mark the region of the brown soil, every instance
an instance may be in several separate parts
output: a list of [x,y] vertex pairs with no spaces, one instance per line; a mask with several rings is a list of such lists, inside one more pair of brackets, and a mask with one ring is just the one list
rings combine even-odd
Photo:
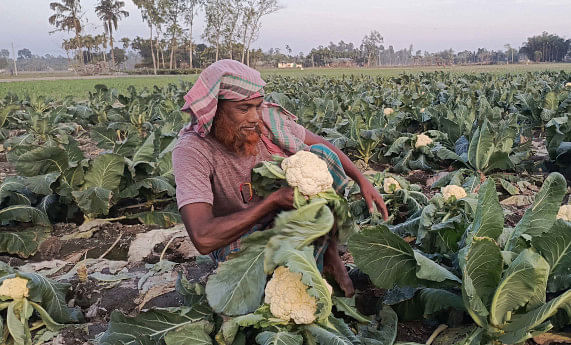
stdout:
[[410,321],[408,322],[399,322],[397,328],[397,336],[396,341],[411,342],[417,342],[423,345],[433,332],[438,326],[438,325],[426,322],[418,321]]

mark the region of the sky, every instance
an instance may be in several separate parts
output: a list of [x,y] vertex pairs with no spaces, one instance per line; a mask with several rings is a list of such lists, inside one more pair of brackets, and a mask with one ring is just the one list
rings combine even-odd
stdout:
[[[401,0],[397,1],[373,0],[281,0],[282,9],[275,13],[264,17],[260,37],[252,46],[266,51],[270,48],[280,48],[284,53],[286,44],[290,46],[294,53],[307,52],[312,48],[341,40],[359,45],[364,35],[374,29],[383,35],[385,48],[392,44],[395,50],[413,45],[413,51],[419,50],[432,52],[451,48],[455,51],[474,50],[480,47],[496,50],[504,49],[506,43],[518,48],[528,37],[540,34],[544,31],[571,39],[571,0]],[[0,49],[11,49],[12,42],[16,51],[26,47],[36,55],[66,55],[61,46],[62,39],[72,37],[71,33],[48,33],[54,29],[47,21],[52,12],[48,5],[52,0],[0,0]],[[120,22],[115,38],[140,36],[149,37],[149,29],[142,21],[140,13],[131,0],[124,0],[130,16]],[[96,35],[104,30],[94,11],[97,0],[80,0],[87,24],[85,31]],[[200,35],[205,25],[201,15],[194,29],[194,41],[202,41]]]

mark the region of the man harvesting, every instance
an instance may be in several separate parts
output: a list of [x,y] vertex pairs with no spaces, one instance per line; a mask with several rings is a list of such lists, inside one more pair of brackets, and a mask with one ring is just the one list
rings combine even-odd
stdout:
[[[197,81],[185,97],[185,104],[181,110],[192,113],[193,121],[182,130],[173,152],[173,163],[177,189],[177,202],[183,221],[191,239],[198,251],[203,254],[209,254],[217,261],[224,261],[227,255],[240,249],[240,239],[255,231],[266,228],[278,212],[293,208],[293,188],[282,188],[262,199],[253,194],[251,187],[251,171],[256,164],[273,159],[272,155],[290,156],[299,151],[306,150],[315,153],[326,162],[333,179],[333,187],[339,192],[343,191],[348,181],[348,176],[358,183],[370,212],[377,206],[386,220],[389,214],[381,196],[345,154],[321,137],[311,132],[295,122],[296,117],[278,105],[263,100],[263,88],[265,83],[261,78],[259,72],[233,60],[221,60],[211,65],[202,72]],[[353,287],[342,262],[339,258],[335,241],[331,241],[324,253],[324,270],[331,273],[347,295],[352,295]]]

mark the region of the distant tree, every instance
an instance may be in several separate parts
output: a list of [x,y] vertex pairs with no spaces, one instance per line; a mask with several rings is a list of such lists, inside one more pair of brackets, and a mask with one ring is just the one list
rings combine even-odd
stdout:
[[100,4],[94,8],[100,20],[102,20],[104,24],[105,32],[109,34],[109,40],[111,51],[111,58],[113,66],[115,66],[114,46],[113,37],[113,29],[117,30],[118,25],[118,21],[125,17],[129,17],[129,12],[123,9],[125,5],[125,1],[111,0],[100,0]]
[[250,64],[249,58],[250,46],[258,37],[261,29],[261,19],[265,16],[278,11],[281,8],[277,0],[245,0],[243,12],[242,27],[241,31],[243,48],[242,57],[242,62],[244,62],[244,55],[246,55],[246,65]]
[[128,49],[130,45],[131,40],[127,37],[122,37],[120,41],[122,42],[123,49]]
[[57,31],[64,31],[68,32],[72,30],[75,31],[75,37],[76,41],[75,44],[77,51],[77,57],[81,64],[81,37],[80,35],[82,30],[81,9],[80,0],[62,0],[62,2],[53,2],[49,4],[51,10],[56,12],[48,19],[50,24],[55,26]]
[[17,55],[18,55],[18,59],[30,59],[32,58],[32,54],[30,50],[28,48],[24,48],[20,50],[18,50]]
[[215,61],[218,61],[220,53],[220,41],[223,35],[223,31],[229,14],[226,8],[226,2],[223,0],[209,0],[205,8],[206,20],[206,27],[203,33],[203,38],[213,45],[215,46]]
[[0,57],[8,58],[10,55],[9,50],[7,49],[1,49],[0,52]]
[[159,5],[159,10],[166,24],[166,33],[170,36],[170,40],[169,44],[170,50],[169,68],[172,70],[176,62],[174,58],[176,49],[177,49],[179,40],[181,39],[184,32],[181,22],[183,18],[185,7],[185,2],[182,0],[160,0]]
[[242,16],[244,11],[243,0],[228,0],[225,4],[224,9],[227,13],[227,19],[224,24],[225,25],[223,31],[224,38],[228,51],[230,60],[233,58],[233,49],[236,32],[239,26],[239,22]]
[[[363,39],[362,38],[361,49],[362,51],[367,58],[367,67],[378,64],[376,61],[378,61],[381,53],[384,48],[382,45],[383,41],[383,38],[379,32],[375,30],[372,30],[369,35],[365,35]],[[391,49],[390,55],[392,55],[392,51]],[[391,56],[388,57],[391,58]]]
[[[126,61],[127,57],[126,51],[123,49],[116,47],[114,48],[113,49],[113,54],[112,54],[115,58],[115,61],[117,65],[118,65]],[[111,53],[107,53],[107,57],[109,58],[111,54]]]
[[550,62],[562,61],[565,57],[571,46],[571,39],[566,40],[560,36],[543,32],[541,35],[530,37],[523,44],[520,50],[520,53],[524,53],[530,59],[539,62],[545,61]]
[[193,28],[194,22],[197,16],[199,11],[204,7],[205,0],[185,0],[186,4],[184,11],[184,16],[185,22],[188,26],[189,32],[188,37],[189,37],[188,41],[189,51],[189,67],[192,68],[193,66],[193,56],[194,52],[193,45]]
[[159,27],[163,19],[160,15],[158,8],[158,0],[132,0],[135,4],[141,11],[142,19],[147,22],[150,30],[150,54],[152,59],[153,65],[154,74],[157,74],[158,62],[158,49],[153,47],[154,43],[153,32],[153,27]]

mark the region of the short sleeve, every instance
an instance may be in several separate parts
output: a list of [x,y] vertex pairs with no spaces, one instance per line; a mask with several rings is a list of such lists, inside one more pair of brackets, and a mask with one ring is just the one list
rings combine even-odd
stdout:
[[211,164],[205,155],[196,148],[183,142],[179,142],[174,149],[172,158],[173,164],[173,168],[176,184],[176,196],[179,209],[188,204],[197,203],[207,203],[212,205],[214,199],[211,182]]

